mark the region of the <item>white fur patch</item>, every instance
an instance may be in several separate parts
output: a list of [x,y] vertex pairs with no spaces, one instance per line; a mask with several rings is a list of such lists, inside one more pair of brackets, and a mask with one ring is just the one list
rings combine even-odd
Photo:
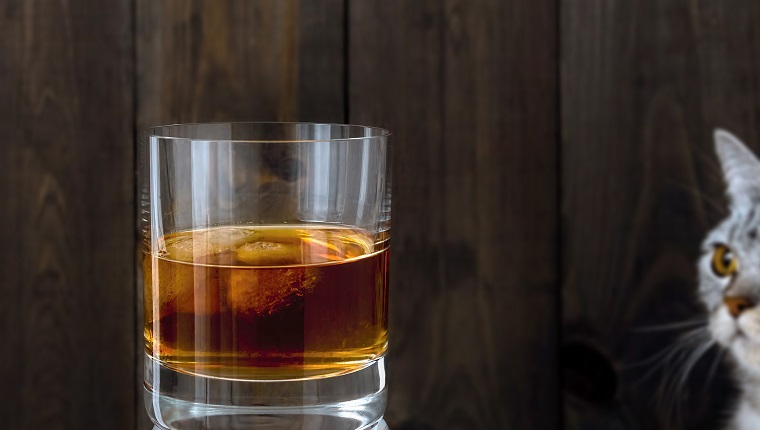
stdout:
[[728,430],[758,430],[760,427],[760,412],[755,408],[751,402],[744,398],[740,403],[737,409],[731,424]]

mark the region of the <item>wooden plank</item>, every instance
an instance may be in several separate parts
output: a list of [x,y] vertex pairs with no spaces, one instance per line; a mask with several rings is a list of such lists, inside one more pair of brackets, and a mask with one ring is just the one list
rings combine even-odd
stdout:
[[3,3],[0,21],[0,136],[2,142],[0,181],[4,186],[0,206],[0,338],[0,376],[6,388],[0,392],[0,420],[5,428],[32,429],[93,428],[132,429],[134,424],[134,333],[134,329],[133,122],[132,2],[126,0],[103,3],[79,1],[53,2],[10,0]]
[[[177,0],[165,1],[137,0],[137,123],[140,130],[155,124],[212,121],[306,121],[343,123],[345,119],[344,50],[344,5],[342,0],[264,0],[260,1],[204,0]],[[137,407],[137,415],[141,420],[137,428],[151,428],[140,403]],[[137,351],[136,362],[141,365],[143,358],[142,351]],[[139,384],[137,396],[142,399],[142,388]]]
[[349,121],[388,127],[394,134],[394,224],[392,232],[391,349],[389,356],[389,405],[386,417],[392,429],[430,428],[507,429],[556,428],[560,418],[556,366],[558,294],[557,281],[557,103],[556,6],[554,1],[436,1],[366,0],[349,3]]
[[183,122],[220,121],[291,121],[344,122],[344,61],[343,2],[339,0],[270,0],[251,2],[244,1],[179,0],[163,1],[137,0],[138,126],[140,130],[152,125]]
[[[645,361],[675,344],[679,332],[638,332],[633,329],[694,318],[703,314],[696,301],[695,263],[701,240],[723,213],[722,184],[713,149],[712,128],[726,126],[760,149],[757,115],[760,99],[758,88],[760,40],[754,27],[760,16],[760,5],[751,1],[688,0],[623,2],[566,0],[561,3],[562,113],[563,134],[564,336],[567,346],[563,356],[565,380],[567,429],[654,428],[715,429],[731,395],[727,392],[727,369],[719,366],[716,379],[708,380],[714,353],[700,362],[686,383],[678,384],[676,366],[660,365],[663,360]],[[610,364],[608,377],[599,377],[602,366],[584,367],[580,358],[591,354]]]

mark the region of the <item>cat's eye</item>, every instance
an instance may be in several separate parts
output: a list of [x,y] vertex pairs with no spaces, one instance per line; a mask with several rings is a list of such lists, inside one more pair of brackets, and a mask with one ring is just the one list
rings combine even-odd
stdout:
[[712,258],[711,266],[714,273],[720,277],[725,277],[733,275],[737,270],[738,263],[734,254],[728,246],[719,243],[715,248]]

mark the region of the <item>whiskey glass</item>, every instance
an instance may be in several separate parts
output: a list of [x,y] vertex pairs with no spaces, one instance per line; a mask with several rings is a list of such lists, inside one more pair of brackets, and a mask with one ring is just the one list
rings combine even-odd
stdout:
[[142,248],[141,267],[145,342],[144,377],[146,411],[157,427],[167,429],[362,429],[376,426],[384,415],[386,396],[384,357],[388,346],[388,265],[391,189],[389,131],[379,128],[349,125],[304,123],[204,123],[161,126],[149,129],[139,148],[139,172]]

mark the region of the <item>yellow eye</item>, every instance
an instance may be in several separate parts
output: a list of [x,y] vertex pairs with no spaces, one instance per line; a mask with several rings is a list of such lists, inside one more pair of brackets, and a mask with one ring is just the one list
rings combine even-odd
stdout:
[[722,277],[733,275],[737,270],[738,261],[731,250],[728,246],[721,244],[716,246],[713,254],[711,267],[713,271],[717,276]]

